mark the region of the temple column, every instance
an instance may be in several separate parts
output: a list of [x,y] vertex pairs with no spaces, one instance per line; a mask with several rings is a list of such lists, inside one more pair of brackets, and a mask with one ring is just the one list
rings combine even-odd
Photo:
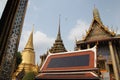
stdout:
[[79,47],[79,50],[81,50],[81,44]]
[[113,45],[114,50],[115,54],[116,61],[117,65],[119,71],[118,72],[120,71],[120,61],[119,60],[117,51],[115,45]]
[[105,68],[108,72],[109,71],[108,64],[107,66],[107,61],[105,61]]
[[119,73],[118,75],[118,70],[115,57],[113,48],[112,43],[113,42],[109,41],[109,45],[110,53],[112,61],[113,67],[115,78],[116,80],[120,80]]
[[90,44],[87,44],[87,49],[91,48],[90,47]]

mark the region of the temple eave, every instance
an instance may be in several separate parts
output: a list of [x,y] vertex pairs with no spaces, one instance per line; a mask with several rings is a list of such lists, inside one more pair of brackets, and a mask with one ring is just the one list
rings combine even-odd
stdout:
[[120,39],[120,37],[114,37],[110,38],[104,38],[96,40],[97,39],[87,41],[81,40],[77,41],[76,44],[81,44],[84,43],[82,44],[87,43],[91,43],[96,42],[107,41],[116,40]]

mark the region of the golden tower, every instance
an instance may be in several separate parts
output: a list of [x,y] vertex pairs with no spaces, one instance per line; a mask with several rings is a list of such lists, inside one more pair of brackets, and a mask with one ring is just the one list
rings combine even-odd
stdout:
[[14,74],[14,76],[17,76],[24,68],[25,73],[32,72],[34,72],[36,74],[38,71],[38,65],[35,65],[35,55],[33,43],[33,29],[30,35],[27,43],[24,49],[24,51],[23,49],[21,56],[22,54],[22,61],[20,65],[19,64],[18,68]]
[[29,38],[27,43],[23,51],[22,52],[22,64],[25,64],[23,63],[28,64],[35,65],[35,54],[33,44],[33,31],[32,31]]

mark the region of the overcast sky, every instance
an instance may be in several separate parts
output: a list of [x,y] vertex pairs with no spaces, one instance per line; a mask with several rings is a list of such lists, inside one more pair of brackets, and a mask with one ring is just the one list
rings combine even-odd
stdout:
[[[65,46],[68,51],[71,50],[71,51],[74,50],[75,43],[75,39],[79,40],[82,39],[82,36],[86,35],[85,32],[89,27],[92,21],[93,17],[93,12],[94,6],[98,8],[100,15],[102,21],[104,25],[109,27],[109,29],[114,29],[115,32],[120,33],[120,0],[29,0],[28,7],[27,5],[27,10],[23,27],[21,38],[19,46],[19,51],[21,51],[23,50],[25,46],[31,31],[32,31],[32,27],[34,23],[34,49],[36,53],[36,62],[39,62],[39,56],[44,53],[46,53],[46,51],[52,47],[57,35],[58,30],[59,16],[60,15],[61,15],[61,19],[60,23],[61,27],[61,34],[63,42]],[[0,0],[0,17],[1,15],[3,10],[6,2],[8,0]]]

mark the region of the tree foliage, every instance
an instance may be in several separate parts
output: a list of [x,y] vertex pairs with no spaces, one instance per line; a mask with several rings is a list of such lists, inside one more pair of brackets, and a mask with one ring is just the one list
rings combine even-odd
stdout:
[[22,56],[20,52],[17,52],[16,55],[16,67],[17,69],[22,60]]
[[27,73],[26,73],[22,80],[34,80],[35,74],[34,76],[34,72],[29,72]]

